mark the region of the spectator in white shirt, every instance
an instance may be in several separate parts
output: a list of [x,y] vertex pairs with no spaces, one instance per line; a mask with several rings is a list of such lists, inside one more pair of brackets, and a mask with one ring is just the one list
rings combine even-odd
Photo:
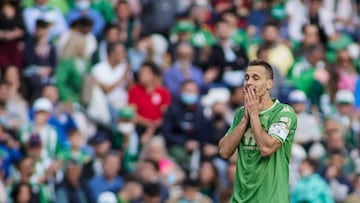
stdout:
[[52,23],[52,26],[50,30],[50,38],[53,39],[57,37],[62,33],[68,29],[68,27],[66,21],[64,17],[59,9],[48,5],[48,0],[34,0],[34,5],[30,7],[25,9],[23,12],[23,16],[27,32],[32,35],[34,34],[35,30],[35,23],[38,19],[42,19]]
[[111,43],[107,47],[108,60],[100,62],[93,67],[92,74],[96,84],[101,88],[103,92],[106,96],[107,101],[115,110],[119,110],[122,107],[127,104],[128,96],[127,87],[132,79],[132,77],[130,74],[130,68],[128,63],[126,60],[126,50],[124,44],[120,43]]

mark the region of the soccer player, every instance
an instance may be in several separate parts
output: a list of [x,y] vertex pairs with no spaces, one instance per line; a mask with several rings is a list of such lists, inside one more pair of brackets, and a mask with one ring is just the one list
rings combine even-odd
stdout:
[[297,124],[296,114],[291,106],[281,103],[276,99],[270,98],[270,90],[273,84],[273,71],[271,66],[266,61],[258,60],[254,60],[249,62],[245,75],[244,88],[244,105],[236,113],[232,125],[226,134],[219,142],[219,152],[222,157],[226,159],[230,157],[237,151],[237,167],[233,194],[231,199],[231,203],[254,202],[279,203],[286,203],[290,202],[289,186],[289,163],[292,145]]

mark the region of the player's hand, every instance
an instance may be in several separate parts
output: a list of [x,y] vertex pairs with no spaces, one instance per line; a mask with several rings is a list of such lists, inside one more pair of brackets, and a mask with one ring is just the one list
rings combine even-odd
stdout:
[[249,116],[250,117],[254,116],[258,116],[261,109],[262,103],[256,92],[255,86],[249,85],[245,87],[245,109],[246,109]]

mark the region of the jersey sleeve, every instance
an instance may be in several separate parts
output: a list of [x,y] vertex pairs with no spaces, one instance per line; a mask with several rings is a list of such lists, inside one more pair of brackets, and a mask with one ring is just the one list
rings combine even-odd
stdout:
[[234,116],[233,122],[232,123],[230,127],[226,133],[225,135],[227,135],[231,133],[239,123],[243,115],[244,109],[244,107],[241,107],[241,108],[237,110]]
[[271,123],[269,127],[268,134],[276,138],[282,143],[284,143],[289,136],[293,136],[295,132],[297,124],[297,120],[296,115],[292,107],[288,106],[289,105],[284,105],[276,114],[271,121]]

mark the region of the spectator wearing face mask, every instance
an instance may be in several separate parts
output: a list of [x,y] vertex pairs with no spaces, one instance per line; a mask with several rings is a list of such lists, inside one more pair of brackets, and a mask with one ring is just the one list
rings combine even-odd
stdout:
[[133,108],[129,106],[125,106],[118,111],[118,116],[117,123],[113,130],[113,134],[111,139],[112,141],[112,149],[119,150],[123,152],[123,165],[125,171],[130,171],[134,170],[134,165],[137,161],[138,156],[140,151],[139,144],[139,140],[138,135],[135,129],[135,116],[136,114]]
[[163,134],[167,144],[170,155],[187,170],[190,167],[189,162],[192,154],[200,149],[201,146],[206,139],[207,133],[207,129],[210,129],[207,121],[203,113],[203,108],[199,102],[199,88],[196,82],[192,80],[186,80],[181,87],[180,96],[179,100],[175,101],[169,108],[164,119]]
[[331,194],[331,191],[326,182],[319,174],[315,173],[317,166],[316,161],[310,159],[306,159],[301,162],[300,168],[300,172],[301,176],[300,180],[296,183],[292,192],[291,202],[295,203],[304,202],[316,202],[333,203],[334,200]]
[[68,23],[70,24],[75,21],[81,18],[82,17],[86,17],[90,19],[93,23],[92,32],[96,37],[100,37],[104,28],[105,24],[105,22],[103,16],[96,10],[95,10],[89,6],[91,6],[91,1],[89,0],[76,0],[75,3],[75,7],[69,11],[66,17]]

